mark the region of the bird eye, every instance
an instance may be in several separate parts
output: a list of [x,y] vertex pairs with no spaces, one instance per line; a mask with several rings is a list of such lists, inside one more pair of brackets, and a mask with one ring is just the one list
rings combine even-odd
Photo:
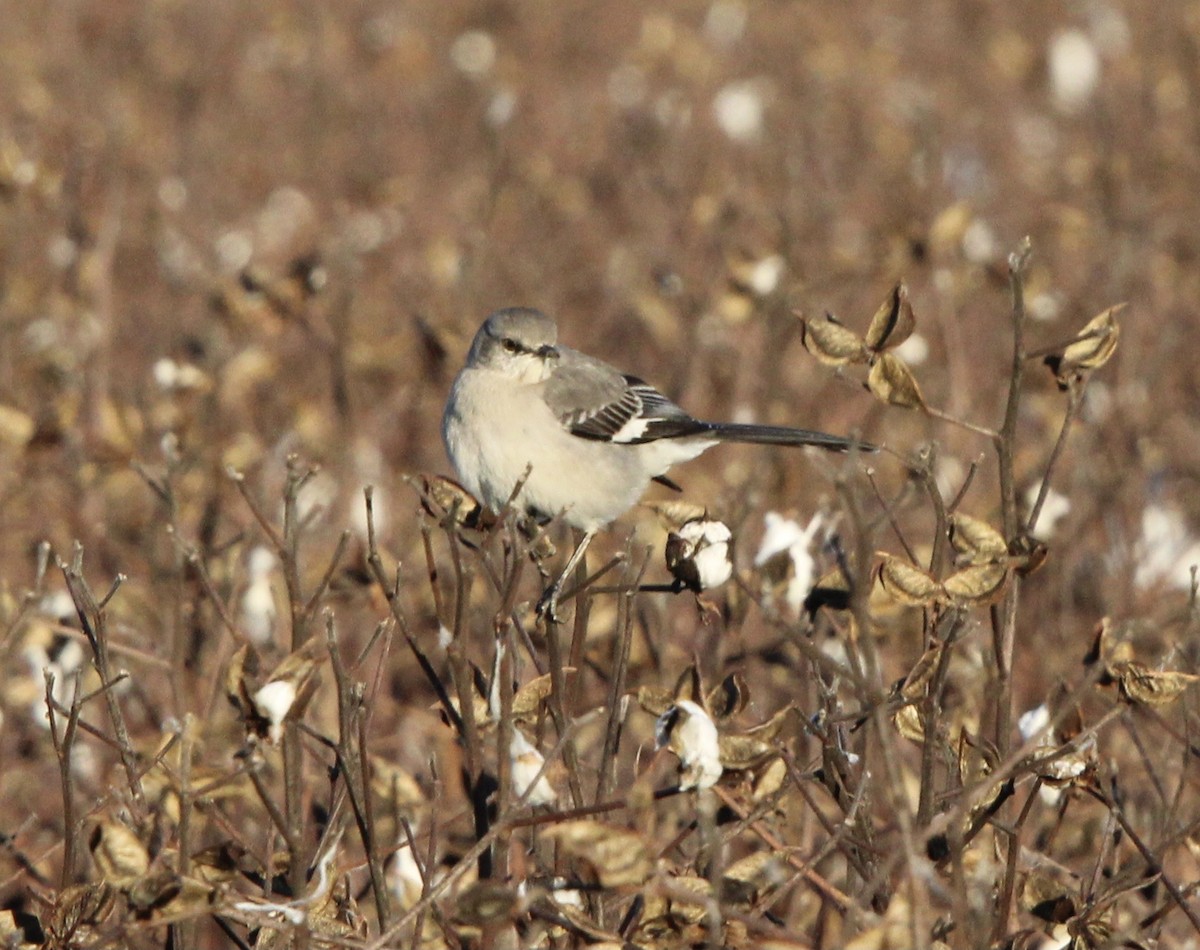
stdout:
[[515,354],[521,351],[521,346],[514,340],[510,338],[504,338],[502,341],[502,345],[505,351],[511,354]]

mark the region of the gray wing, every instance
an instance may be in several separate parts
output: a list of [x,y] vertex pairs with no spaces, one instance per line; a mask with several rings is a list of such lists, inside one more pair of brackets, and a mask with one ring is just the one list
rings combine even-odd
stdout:
[[663,438],[677,438],[706,431],[707,426],[693,418],[653,387],[636,377],[621,373],[605,363],[564,347],[559,347],[560,359],[553,373],[546,383],[545,396],[549,407],[571,433],[582,438],[624,444],[641,444]]

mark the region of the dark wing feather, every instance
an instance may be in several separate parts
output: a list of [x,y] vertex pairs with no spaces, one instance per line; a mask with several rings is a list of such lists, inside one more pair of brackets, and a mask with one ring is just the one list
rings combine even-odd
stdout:
[[624,379],[625,387],[617,399],[590,411],[577,411],[563,420],[572,433],[583,438],[618,442],[622,444],[641,444],[663,438],[684,436],[703,431],[705,426],[690,417],[680,408],[651,386],[636,377],[625,375]]

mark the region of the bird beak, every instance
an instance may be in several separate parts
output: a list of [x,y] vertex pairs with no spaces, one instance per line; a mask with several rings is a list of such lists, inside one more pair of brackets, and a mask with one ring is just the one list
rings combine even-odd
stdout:
[[538,356],[544,359],[558,359],[559,354],[555,346],[547,344],[538,348],[536,352]]

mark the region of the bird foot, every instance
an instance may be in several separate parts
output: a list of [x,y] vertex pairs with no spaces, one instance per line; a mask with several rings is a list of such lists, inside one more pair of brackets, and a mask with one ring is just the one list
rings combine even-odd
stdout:
[[562,586],[556,581],[544,590],[535,607],[536,615],[540,618],[545,618],[549,623],[556,624],[563,622],[557,613],[558,601]]

